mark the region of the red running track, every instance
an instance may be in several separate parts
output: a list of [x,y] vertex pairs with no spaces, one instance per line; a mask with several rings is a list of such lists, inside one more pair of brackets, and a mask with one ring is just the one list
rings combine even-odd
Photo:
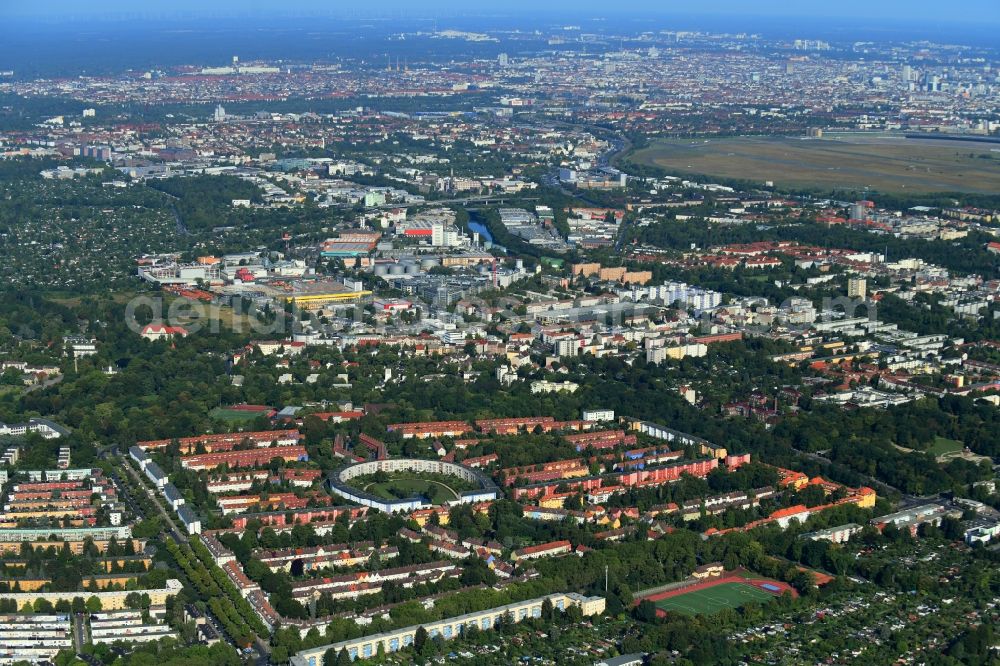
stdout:
[[[793,597],[798,597],[796,590],[786,583],[773,580],[757,578],[745,578],[731,574],[698,582],[690,585],[640,598],[635,601],[636,605],[643,600],[648,600],[653,602],[678,596],[701,590],[708,589],[726,583],[743,583],[757,588],[778,597],[786,591],[790,592]],[[769,589],[764,585],[778,588],[777,590]]]

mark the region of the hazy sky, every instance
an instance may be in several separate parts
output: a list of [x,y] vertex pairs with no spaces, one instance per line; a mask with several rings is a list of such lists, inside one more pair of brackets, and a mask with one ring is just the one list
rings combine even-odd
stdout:
[[363,14],[395,13],[409,16],[432,15],[448,12],[465,14],[520,13],[542,10],[548,14],[565,12],[570,19],[575,12],[594,14],[650,13],[683,14],[729,14],[813,18],[836,17],[842,22],[857,20],[860,26],[872,20],[910,22],[942,21],[978,24],[989,23],[1000,24],[1000,0],[954,0],[945,3],[934,0],[699,0],[543,0],[403,0],[295,0],[291,3],[272,0],[0,0],[0,18],[42,18],[58,20],[60,16],[95,16],[103,14],[168,15],[180,13],[217,15],[228,12],[241,16],[272,13],[355,12]]

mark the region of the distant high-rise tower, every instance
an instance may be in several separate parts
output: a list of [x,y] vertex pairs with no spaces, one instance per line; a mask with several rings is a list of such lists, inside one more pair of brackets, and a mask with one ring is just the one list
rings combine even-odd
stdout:
[[850,219],[861,221],[869,219],[869,213],[868,206],[866,201],[860,201],[850,205]]
[[214,111],[213,117],[215,122],[221,122],[225,121],[226,117],[226,112],[223,106],[220,104],[218,104]]
[[865,299],[867,295],[867,280],[864,278],[849,278],[848,283],[848,297],[855,298]]
[[509,57],[507,53],[501,53],[498,58],[499,66],[502,67],[507,67],[509,64]]

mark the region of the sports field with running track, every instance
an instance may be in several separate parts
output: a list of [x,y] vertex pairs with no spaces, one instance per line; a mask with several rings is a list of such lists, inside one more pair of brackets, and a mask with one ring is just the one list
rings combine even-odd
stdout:
[[744,570],[729,571],[724,576],[702,580],[691,580],[642,593],[636,597],[635,604],[647,599],[654,603],[659,614],[665,615],[671,612],[677,612],[690,615],[713,614],[724,608],[737,608],[751,602],[764,603],[787,592],[794,597],[799,595],[789,584],[771,579],[762,578]]
[[654,601],[657,608],[665,612],[678,612],[690,615],[713,614],[724,608],[737,608],[749,602],[766,602],[773,598],[773,594],[748,584],[742,583],[730,582],[672,597]]

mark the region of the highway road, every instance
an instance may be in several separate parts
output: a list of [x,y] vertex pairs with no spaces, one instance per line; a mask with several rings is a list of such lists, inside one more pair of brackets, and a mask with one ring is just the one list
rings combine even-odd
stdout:
[[[405,204],[399,203],[384,204],[379,206],[372,207],[372,209],[379,210],[389,210],[397,208],[405,208],[417,206],[450,205],[458,204],[463,206],[467,206],[471,204],[478,205],[502,205],[507,201],[511,199],[516,199],[519,201],[536,201],[539,197],[525,197],[518,195],[494,195],[476,195],[465,197],[450,199],[427,200],[422,202]],[[346,204],[337,207],[351,208],[354,205]]]
[[[909,507],[936,501],[941,498],[940,494],[925,496],[918,496],[903,492],[899,489],[873,477],[865,474],[858,473],[865,481],[868,485],[884,495],[898,495],[900,498],[897,507],[900,511]],[[801,455],[806,458],[829,465],[837,464],[828,458],[817,453],[811,453],[800,451],[796,451]]]
[[[598,156],[597,163],[598,168],[615,167],[619,160],[632,149],[633,145],[629,139],[617,131],[594,125],[573,123],[558,121],[547,121],[545,125],[585,130],[610,142],[609,149]],[[557,174],[551,173],[543,177],[542,181],[543,185],[558,189],[565,195],[579,199],[596,207],[603,207],[602,203],[589,199],[585,191],[567,189],[558,178]],[[627,235],[626,231],[630,222],[627,216],[619,227],[614,248],[616,252],[620,252]]]
[[85,615],[82,613],[74,613],[72,616],[72,633],[75,651],[79,653],[87,642],[85,623]]
[[24,390],[24,393],[27,393],[47,388],[59,384],[63,380],[64,376],[60,374],[39,383],[29,387]]
[[[142,488],[164,521],[164,525],[170,527],[167,531],[174,540],[179,543],[187,543],[189,540],[184,531],[179,529],[170,515],[164,509],[157,499],[153,490],[148,487],[132,466],[124,461],[118,467],[124,468],[138,486]],[[124,489],[125,486],[116,477],[116,481]],[[142,515],[138,513],[135,515]]]
[[[180,529],[169,514],[158,501],[154,491],[146,485],[143,480],[127,461],[119,459],[118,468],[124,468],[126,472],[145,492],[164,521],[164,528],[162,532],[168,535],[176,542],[180,544],[187,544],[189,540],[185,532]],[[225,638],[241,655],[254,661],[256,666],[266,666],[269,662],[270,648],[266,641],[256,638],[253,650],[249,655],[232,643],[231,637],[224,631],[221,624],[210,611],[206,609],[205,616],[219,635]],[[137,504],[131,495],[127,485],[123,483],[116,473],[113,477],[134,514],[141,517]]]

